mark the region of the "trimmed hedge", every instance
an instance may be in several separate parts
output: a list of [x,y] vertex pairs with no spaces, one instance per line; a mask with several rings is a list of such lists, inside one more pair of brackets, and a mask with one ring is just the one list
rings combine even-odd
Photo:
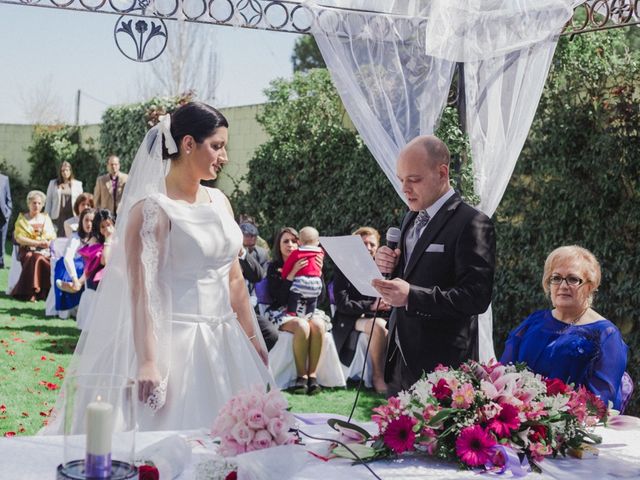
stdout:
[[110,155],[115,154],[120,158],[122,171],[127,172],[130,168],[142,140],[148,130],[158,122],[158,117],[168,112],[172,112],[179,106],[192,100],[192,91],[176,97],[157,97],[144,102],[107,108],[103,114],[100,131],[101,157],[106,160]]

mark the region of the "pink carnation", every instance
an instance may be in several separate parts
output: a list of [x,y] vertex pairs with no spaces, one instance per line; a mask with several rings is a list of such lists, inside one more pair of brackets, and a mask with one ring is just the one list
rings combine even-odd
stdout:
[[448,384],[446,379],[442,378],[434,385],[432,390],[434,395],[436,399],[441,400],[451,397],[452,391]]
[[529,449],[531,456],[533,460],[538,462],[543,460],[545,456],[551,455],[552,451],[551,447],[539,442],[534,442],[530,444]]
[[488,429],[496,433],[498,437],[502,438],[510,436],[512,430],[516,429],[520,426],[519,413],[518,408],[508,403],[502,403],[500,412],[488,424]]

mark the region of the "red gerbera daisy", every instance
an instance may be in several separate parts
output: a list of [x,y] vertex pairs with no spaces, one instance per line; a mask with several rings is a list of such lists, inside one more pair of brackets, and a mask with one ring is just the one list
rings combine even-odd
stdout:
[[496,445],[496,440],[491,434],[482,429],[478,424],[474,426],[464,428],[456,440],[456,453],[462,462],[472,467],[483,465],[491,458],[494,446]]
[[405,415],[403,415],[390,422],[383,436],[385,445],[390,448],[393,452],[399,454],[405,451],[410,451],[414,450],[415,434],[413,431],[413,427],[416,421],[415,419]]

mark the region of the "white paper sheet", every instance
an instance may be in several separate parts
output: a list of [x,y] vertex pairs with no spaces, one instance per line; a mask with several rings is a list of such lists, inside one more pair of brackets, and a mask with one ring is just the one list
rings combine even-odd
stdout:
[[320,241],[321,245],[326,251],[336,265],[340,270],[362,295],[379,298],[379,293],[372,287],[371,282],[374,279],[382,279],[383,277],[364,244],[361,237],[356,235],[346,235],[348,236],[330,237],[320,237]]

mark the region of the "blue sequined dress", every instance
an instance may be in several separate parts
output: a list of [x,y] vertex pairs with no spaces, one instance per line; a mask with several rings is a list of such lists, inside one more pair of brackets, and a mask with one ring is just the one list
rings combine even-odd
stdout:
[[617,327],[610,320],[603,319],[584,325],[569,325],[554,318],[550,310],[542,310],[533,313],[511,332],[506,342],[505,349],[500,361],[504,363],[525,362],[534,372],[548,377],[561,379],[566,383],[572,383],[577,386],[582,385],[600,397],[606,403],[611,400],[614,408],[619,409],[621,402],[621,379],[626,367],[627,359],[627,348]]

